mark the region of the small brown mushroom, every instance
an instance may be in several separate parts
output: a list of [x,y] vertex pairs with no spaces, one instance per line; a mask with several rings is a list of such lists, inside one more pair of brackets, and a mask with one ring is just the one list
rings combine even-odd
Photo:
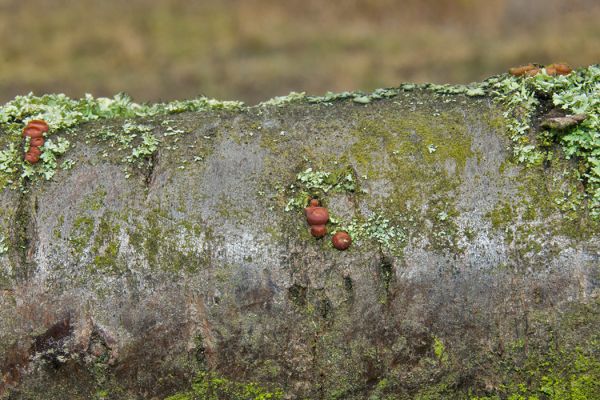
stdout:
[[541,69],[536,67],[536,68],[526,71],[525,74],[526,75],[531,77],[536,75],[541,72]]
[[30,146],[35,147],[39,147],[44,145],[45,141],[43,137],[37,137],[35,138],[31,138],[30,142]]
[[329,221],[329,216],[327,208],[319,206],[318,200],[314,199],[310,201],[310,206],[305,208],[305,213],[307,220],[308,224],[312,226],[315,225],[324,225]]
[[43,137],[43,131],[37,127],[33,126],[28,126],[24,128],[22,136],[24,137],[39,138]]
[[25,161],[29,162],[30,164],[34,164],[38,162],[40,158],[41,154],[41,150],[37,147],[30,147],[29,151],[26,153],[25,157]]
[[325,225],[312,225],[310,231],[312,236],[316,238],[320,238],[326,235],[327,233],[327,229]]
[[536,69],[536,68],[533,64],[529,64],[524,66],[514,67],[509,69],[509,73],[514,76],[520,76],[524,75],[528,71]]
[[310,199],[309,204],[309,206],[304,208],[305,213],[305,216],[308,216],[309,213],[313,213],[311,212],[314,211],[315,208],[319,207],[320,202],[316,199]]
[[45,141],[44,137],[44,133],[48,132],[49,128],[48,124],[42,120],[30,120],[26,126],[23,130],[22,136],[31,138],[29,142],[30,147],[24,158],[26,162],[29,162],[30,164],[34,164],[38,162],[42,153],[39,147],[44,145]]
[[33,127],[37,128],[43,132],[48,132],[49,128],[48,124],[43,120],[31,120],[27,125],[27,127]]
[[341,251],[345,250],[349,248],[352,242],[351,236],[346,232],[344,231],[339,231],[333,235],[332,239],[332,243],[335,248]]
[[546,67],[548,70],[548,68],[552,68],[555,72],[556,74],[561,75],[567,75],[571,73],[572,69],[568,64],[564,63],[553,63]]

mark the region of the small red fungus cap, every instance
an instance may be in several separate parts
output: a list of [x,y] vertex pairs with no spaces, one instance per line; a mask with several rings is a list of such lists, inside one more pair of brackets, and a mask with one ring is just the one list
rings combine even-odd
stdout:
[[[34,164],[38,162],[40,158],[41,152],[37,147],[33,147],[26,153],[25,157],[25,161],[29,162],[30,164]],[[33,149],[38,150],[32,152]]]
[[307,221],[309,225],[322,225],[326,224],[329,218],[328,210],[324,207],[315,207],[307,209],[306,215]]
[[556,72],[557,74],[562,75],[567,75],[571,73],[572,69],[568,64],[564,63],[555,63],[550,65],[546,68],[553,68]]
[[309,216],[307,215],[312,212],[315,208],[319,207],[319,201],[316,199],[310,199],[309,204],[309,206],[305,207],[305,216]]
[[35,154],[37,155],[41,155],[42,152],[41,151],[39,148],[40,147],[31,146],[28,152],[29,153]]
[[316,238],[320,238],[326,235],[327,231],[327,229],[325,225],[312,225],[310,231],[312,236]]
[[31,120],[27,125],[27,127],[35,127],[39,129],[43,132],[48,132],[49,128],[48,124],[43,120]]
[[37,127],[33,126],[28,126],[24,128],[22,136],[24,137],[39,138],[43,137],[43,131]]
[[39,147],[44,145],[45,141],[43,137],[37,137],[35,138],[31,138],[30,142],[30,146],[35,147]]
[[333,235],[332,240],[333,246],[337,249],[341,251],[345,250],[349,248],[352,242],[352,240],[350,236],[347,232],[341,231],[340,231]]
[[509,73],[514,76],[520,76],[531,70],[536,69],[536,68],[533,64],[529,64],[527,65],[511,68],[509,69]]

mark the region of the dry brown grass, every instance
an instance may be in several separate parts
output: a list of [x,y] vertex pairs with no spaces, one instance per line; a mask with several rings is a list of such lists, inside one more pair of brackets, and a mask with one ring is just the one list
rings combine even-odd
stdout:
[[532,61],[540,62],[567,61],[577,66],[600,62],[600,4],[594,0],[528,0],[420,0],[346,0],[333,2],[318,0],[208,0],[204,1],[112,0],[0,0],[0,102],[27,92],[62,92],[78,97],[88,92],[98,95],[111,95],[120,91],[128,92],[141,102],[191,97],[201,94],[224,99],[241,99],[251,103],[294,90],[313,93],[392,86],[404,81],[469,82],[506,70],[509,66]]

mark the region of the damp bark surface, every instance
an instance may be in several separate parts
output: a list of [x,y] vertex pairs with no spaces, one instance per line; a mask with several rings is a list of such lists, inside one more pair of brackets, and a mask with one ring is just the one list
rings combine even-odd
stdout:
[[[47,182],[28,182],[25,192],[6,189],[0,193],[0,230],[7,239],[8,249],[0,258],[0,399],[160,399],[188,389],[196,374],[208,371],[229,380],[281,391],[288,399],[451,398],[492,395],[511,385],[542,378],[541,362],[578,354],[593,365],[580,374],[597,375],[600,278],[600,242],[598,227],[584,212],[566,214],[557,200],[583,188],[565,172],[574,169],[572,162],[560,159],[528,169],[511,161],[510,143],[501,110],[489,97],[443,96],[422,89],[363,105],[347,100],[324,104],[300,103],[168,116],[171,126],[182,131],[180,142],[161,134],[162,116],[135,121],[155,127],[152,133],[162,142],[142,166],[123,165],[120,154],[100,139],[77,140],[88,131],[120,121],[87,123],[66,134],[73,145],[67,154],[76,164]],[[339,221],[364,220],[375,214],[384,216],[403,238],[390,245],[366,236],[341,253],[330,245],[330,235],[320,241],[311,237],[302,210],[285,211],[299,173],[309,168],[323,172],[350,171],[357,183],[354,191],[324,194],[323,202]]]

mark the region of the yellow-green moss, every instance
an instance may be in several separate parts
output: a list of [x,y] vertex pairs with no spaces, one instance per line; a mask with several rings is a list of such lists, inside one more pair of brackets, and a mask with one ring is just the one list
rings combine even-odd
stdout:
[[268,400],[279,400],[284,398],[284,392],[278,389],[270,389],[260,386],[255,383],[244,383],[234,381],[210,372],[200,372],[195,379],[190,390],[186,392],[175,394],[164,399],[167,400]]
[[76,218],[73,223],[71,230],[71,234],[69,238],[69,241],[74,252],[76,257],[78,257],[82,254],[83,250],[87,247],[93,234],[94,228],[94,218],[85,215]]
[[500,198],[493,210],[487,215],[495,229],[503,229],[520,225],[516,228],[529,234],[550,234],[576,239],[584,239],[588,238],[600,229],[600,221],[595,221],[584,212],[583,188],[577,178],[576,171],[572,170],[567,160],[556,158],[550,165],[545,167],[539,166],[520,169],[518,175],[515,179],[518,183],[518,193],[509,197]]
[[175,273],[183,272],[194,273],[201,265],[207,265],[207,256],[203,253],[198,254],[180,241],[181,230],[184,230],[185,241],[192,241],[197,237],[208,232],[208,229],[202,229],[196,225],[188,223],[181,224],[176,220],[172,219],[164,210],[159,209],[147,210],[144,216],[129,216],[130,227],[126,228],[130,239],[130,244],[134,246],[137,252],[145,257],[151,269],[159,271]]
[[120,225],[112,222],[112,216],[105,214],[100,218],[97,230],[91,250],[93,260],[90,266],[91,272],[116,273],[121,273],[127,268],[123,260],[118,260],[119,252],[119,239]]

